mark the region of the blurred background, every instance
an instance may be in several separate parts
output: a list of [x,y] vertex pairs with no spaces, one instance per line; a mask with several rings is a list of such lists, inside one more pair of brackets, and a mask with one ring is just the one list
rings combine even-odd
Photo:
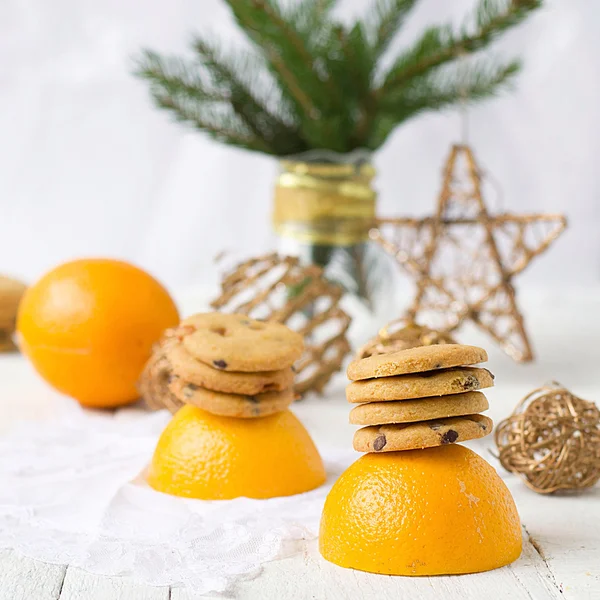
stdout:
[[[169,115],[153,107],[146,83],[133,77],[134,58],[142,47],[185,56],[192,32],[207,31],[232,37],[238,35],[226,6],[218,0],[104,0],[3,0],[0,4],[0,198],[0,271],[31,281],[59,262],[79,256],[103,255],[128,259],[149,270],[172,288],[199,283],[212,272],[214,254],[226,248],[247,256],[274,247],[270,216],[277,163],[272,158],[223,146],[188,128],[172,123]],[[518,285],[590,284],[600,277],[600,193],[597,166],[600,144],[600,69],[598,65],[600,2],[547,0],[546,6],[501,40],[495,51],[523,57],[525,65],[515,90],[469,110],[469,139],[481,164],[497,181],[487,201],[500,210],[566,212],[571,226],[543,260],[534,263]],[[459,139],[460,125],[457,110],[419,117],[398,128],[375,159],[380,216],[426,214],[432,210],[440,186],[441,168],[450,144]],[[427,24],[463,17],[475,4],[470,0],[423,0],[408,20],[399,42],[411,41]],[[363,0],[345,0],[338,11],[349,18],[366,7]]]

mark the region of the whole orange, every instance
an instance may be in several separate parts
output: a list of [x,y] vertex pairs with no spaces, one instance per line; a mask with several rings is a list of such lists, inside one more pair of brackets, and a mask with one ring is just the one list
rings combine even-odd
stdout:
[[312,490],[325,482],[326,474],[322,460],[308,432],[294,414],[288,410],[264,417],[247,419],[218,416],[187,404],[177,412],[160,437],[148,472],[148,482],[155,490],[174,495],[209,500],[230,499],[242,496],[261,499],[291,495]]
[[335,483],[325,502],[320,529],[320,551],[324,558],[340,566],[377,573],[399,575],[432,575],[473,573],[501,567],[517,559],[521,553],[522,537],[519,516],[510,492],[491,465],[471,450],[458,444],[427,449],[365,455],[350,466]]
[[82,259],[63,264],[49,272],[27,290],[19,306],[17,325],[20,346],[41,376],[56,389],[76,399],[83,405],[93,407],[115,407],[135,401],[139,395],[136,389],[136,383],[155,343],[166,328],[177,325],[179,321],[178,311],[171,297],[162,285],[146,272],[126,262],[108,259]]

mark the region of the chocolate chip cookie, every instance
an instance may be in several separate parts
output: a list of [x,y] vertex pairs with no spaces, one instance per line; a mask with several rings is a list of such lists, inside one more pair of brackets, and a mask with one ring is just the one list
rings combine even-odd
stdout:
[[490,407],[487,399],[483,393],[477,392],[466,392],[449,396],[422,398],[414,400],[379,402],[372,402],[354,407],[350,413],[349,423],[359,425],[379,425],[391,423],[405,423],[475,414],[486,410]]
[[285,410],[294,400],[294,393],[291,388],[280,392],[270,392],[254,395],[243,395],[231,394],[209,390],[176,377],[169,382],[169,388],[173,395],[183,403],[191,404],[197,407],[217,415],[240,418],[251,418],[262,417]]
[[375,379],[362,380],[350,383],[346,388],[346,397],[349,402],[355,403],[389,401],[447,395],[486,388],[494,385],[494,376],[487,369],[470,367],[460,367],[422,373],[395,376]]
[[467,365],[472,365],[484,362],[488,359],[486,351],[478,347],[455,344],[444,344],[440,345],[422,346],[397,352],[373,356],[351,362],[348,367],[347,372],[348,378],[354,381],[375,378],[381,378],[405,374],[418,373],[445,368]]
[[211,390],[241,395],[254,395],[274,391],[281,391],[293,387],[294,377],[294,371],[290,368],[273,371],[245,372],[224,371],[214,368],[195,358],[180,344],[173,344],[165,352],[167,358],[171,365],[173,370],[181,379]]
[[192,356],[216,369],[227,371],[253,372],[260,371],[274,371],[289,368],[301,355],[304,347],[302,336],[279,323],[257,321],[246,316],[237,314],[207,313],[195,315],[184,320],[178,329],[184,347]]
[[362,428],[355,432],[353,444],[354,449],[360,452],[380,452],[410,450],[445,445],[483,437],[492,432],[493,421],[484,415],[473,415],[403,424],[389,424]]

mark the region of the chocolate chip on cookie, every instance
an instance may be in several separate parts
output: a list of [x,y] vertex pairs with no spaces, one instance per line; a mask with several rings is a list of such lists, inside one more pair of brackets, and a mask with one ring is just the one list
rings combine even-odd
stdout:
[[375,451],[381,451],[385,446],[387,442],[385,435],[380,435],[374,440],[373,445],[373,447]]
[[459,436],[458,432],[454,431],[456,430],[449,429],[443,433],[442,438],[441,437],[442,444],[447,444],[456,442]]

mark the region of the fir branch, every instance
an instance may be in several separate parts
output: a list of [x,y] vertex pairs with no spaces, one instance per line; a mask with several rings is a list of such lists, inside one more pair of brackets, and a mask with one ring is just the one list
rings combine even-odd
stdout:
[[[362,24],[359,22],[354,25],[350,32],[340,32],[341,52],[340,70],[343,74],[343,87],[348,90],[346,100],[348,107],[347,128],[348,126],[347,138],[350,145],[360,145],[364,135],[364,129],[369,121],[373,106],[372,102],[373,96],[371,88],[371,84],[377,61],[376,56],[366,38],[367,35]],[[333,71],[338,61],[334,61],[332,67]],[[352,69],[348,69],[348,65],[352,65]]]
[[393,87],[400,85],[414,77],[422,75],[433,69],[467,54],[479,51],[494,41],[499,34],[523,21],[529,13],[541,6],[543,0],[514,0],[500,2],[496,0],[480,0],[475,15],[476,31],[470,35],[464,27],[462,34],[455,35],[450,27],[434,28],[428,29],[413,48],[399,58],[389,72],[377,95],[382,96]]
[[440,110],[459,103],[468,104],[494,96],[504,90],[509,89],[520,68],[520,61],[512,61],[504,65],[499,65],[487,59],[472,61],[469,64],[447,67],[435,73],[412,81],[403,88],[388,96],[380,105],[381,113],[367,146],[371,148],[376,148],[383,144],[393,129],[401,123],[426,111]]
[[340,150],[347,147],[348,127],[341,126],[347,119],[347,104],[341,87],[333,82],[328,67],[329,63],[320,46],[322,31],[329,31],[330,24],[325,17],[318,30],[304,32],[296,29],[283,13],[277,2],[270,0],[226,0],[238,20],[246,24],[245,31],[266,58],[268,67],[278,80],[288,99],[295,104],[298,128],[302,139],[311,147],[326,147],[323,142],[323,132],[337,135],[336,139],[330,138],[329,147]]
[[223,88],[227,91],[230,103],[234,111],[257,137],[263,139],[271,149],[271,153],[276,154],[298,151],[297,136],[296,131],[275,114],[271,113],[264,102],[260,101],[256,94],[251,89],[251,81],[257,82],[260,78],[260,68],[256,63],[253,56],[247,52],[240,56],[236,56],[230,51],[229,56],[225,56],[216,46],[201,38],[197,37],[193,43],[201,64],[208,70],[214,84]]
[[348,131],[346,119],[343,115],[334,115],[327,118],[303,123],[303,135],[310,145],[311,149],[324,149],[342,153],[347,151],[347,139]]
[[308,69],[313,69],[314,58],[310,53],[306,46],[304,41],[299,34],[283,17],[280,11],[275,9],[270,3],[263,0],[249,0],[257,10],[261,10],[270,21],[273,26],[279,29],[284,37],[291,42],[297,54],[304,62],[304,66]]
[[255,46],[266,57],[273,72],[282,82],[282,89],[290,92],[289,97],[295,102],[305,118],[313,119],[318,118],[329,102],[327,90],[314,69],[314,59],[301,36],[286,22],[276,4],[262,0],[225,0],[230,7],[236,19]]
[[192,74],[183,61],[175,58],[163,58],[149,50],[145,50],[136,61],[135,74],[148,80],[152,90],[159,88],[165,93],[173,95],[184,95],[202,102],[225,102],[229,99],[227,95],[215,90],[210,90],[206,84],[196,73]]
[[[269,17],[273,25],[279,29],[286,40],[290,41],[296,50],[298,56],[302,59],[304,68],[316,74],[315,67],[316,56],[311,53],[306,39],[303,39],[298,30],[296,30],[268,0],[250,0],[256,8],[262,9],[267,17]],[[329,76],[326,74],[320,82],[325,85],[326,92],[324,96],[325,101],[330,96],[337,99],[338,101],[342,100],[339,88],[336,87]],[[327,107],[328,102],[324,102],[322,106]],[[307,32],[309,36],[311,32]]]
[[319,114],[309,95],[305,92],[291,69],[288,68],[284,60],[273,49],[267,49],[266,52],[271,64],[275,69],[283,82],[288,88],[291,94],[292,99],[296,101],[303,109],[306,117],[310,119],[316,119]]
[[374,6],[369,9],[369,16],[364,22],[365,34],[372,48],[375,58],[381,57],[385,52],[403,24],[405,18],[410,11],[414,6],[417,0],[377,0]]
[[313,35],[323,28],[323,25],[329,22],[329,14],[336,6],[338,0],[300,0],[287,9],[284,13],[285,19],[298,31],[302,32],[307,35]]
[[184,62],[174,59],[162,58],[150,51],[145,51],[138,61],[136,73],[150,81],[152,98],[158,107],[169,110],[177,121],[189,123],[222,142],[253,150],[265,151],[266,147],[261,143],[256,143],[251,133],[244,130],[240,124],[230,119],[208,119],[200,113],[200,106],[206,108],[209,103],[225,103],[229,98],[217,92],[206,91],[205,83],[196,75],[190,74]]
[[215,138],[242,148],[283,156],[318,148],[347,152],[366,146],[376,150],[398,125],[424,111],[441,109],[457,104],[467,96],[469,101],[483,100],[503,89],[516,72],[516,63],[496,68],[489,63],[465,63],[463,57],[485,49],[503,33],[521,22],[542,4],[542,0],[480,0],[471,18],[462,27],[440,26],[427,29],[414,44],[395,58],[387,72],[382,74],[381,65],[407,15],[417,0],[372,0],[372,7],[365,17],[349,24],[337,22],[333,9],[337,0],[299,0],[292,4],[285,0],[223,0],[229,5],[240,28],[252,44],[252,52],[223,51],[219,45],[200,38],[195,41],[195,61],[184,61],[146,51],[138,62],[136,74],[148,81],[154,102],[170,112],[176,119],[190,123]]
[[330,13],[335,7],[338,0],[301,0],[281,12],[290,26],[297,30],[310,54],[314,58],[313,68],[321,79],[333,78],[333,84],[337,84],[333,75],[324,63],[336,53],[335,44],[336,31],[339,26],[333,19]]
[[369,75],[369,89],[362,96],[361,101],[360,114],[351,137],[352,143],[358,146],[362,145],[367,136],[377,112],[378,100],[378,91],[370,89],[370,84],[376,73],[377,62],[386,51],[403,23],[406,16],[414,6],[417,0],[377,0],[375,6],[371,9],[375,16],[365,22],[365,35],[372,50],[372,59],[373,63]]
[[[399,99],[405,107],[405,112],[409,112],[411,116],[423,110],[437,110],[459,102],[468,104],[494,95],[509,86],[513,78],[518,72],[521,66],[519,61],[515,60],[503,65],[499,65],[487,59],[473,61],[469,64],[454,66],[426,78],[422,81],[415,81],[402,92]],[[390,96],[386,103],[382,103],[382,109],[387,110],[397,106],[394,97]]]
[[186,102],[185,98],[179,98],[168,95],[162,95],[158,92],[154,95],[155,100],[160,107],[169,110],[176,120],[190,124],[219,141],[245,149],[261,152],[268,152],[264,143],[245,128],[235,115],[200,108],[197,104]]

